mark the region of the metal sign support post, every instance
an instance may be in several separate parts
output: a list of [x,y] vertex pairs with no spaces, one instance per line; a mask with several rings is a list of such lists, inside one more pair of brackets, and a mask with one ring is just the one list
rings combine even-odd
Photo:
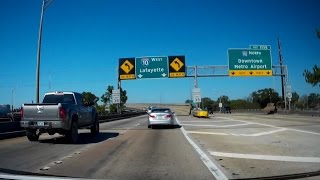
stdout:
[[118,80],[118,84],[117,87],[120,92],[120,101],[117,105],[117,113],[120,114],[121,114],[121,105],[120,107],[121,103],[121,80]]
[[[194,88],[198,88],[197,74],[197,66],[194,66]],[[200,107],[200,104],[198,103],[196,103],[196,108]]]

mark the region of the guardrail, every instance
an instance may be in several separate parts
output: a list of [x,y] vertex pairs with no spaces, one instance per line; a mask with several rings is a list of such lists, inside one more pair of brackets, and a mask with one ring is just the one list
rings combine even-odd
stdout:
[[[20,126],[20,122],[18,121],[14,121],[12,122],[0,122],[0,140],[3,139],[18,137],[26,135],[25,134],[25,129]],[[146,114],[146,112],[140,111],[138,112],[126,112],[122,114],[107,115],[103,116],[99,116],[99,121],[100,123],[114,121],[128,118],[142,115]]]

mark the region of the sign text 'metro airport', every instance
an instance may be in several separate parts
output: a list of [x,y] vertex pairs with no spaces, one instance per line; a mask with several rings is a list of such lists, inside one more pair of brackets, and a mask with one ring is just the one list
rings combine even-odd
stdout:
[[126,58],[119,58],[119,80],[137,79],[154,78],[173,78],[184,77],[186,76],[185,57],[183,56],[154,56],[150,57],[146,57]]
[[271,76],[272,74],[271,54],[270,49],[230,49],[228,50],[229,62],[229,76]]

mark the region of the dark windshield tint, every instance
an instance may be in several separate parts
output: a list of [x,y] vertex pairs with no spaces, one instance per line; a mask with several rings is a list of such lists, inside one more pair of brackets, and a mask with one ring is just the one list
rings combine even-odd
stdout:
[[170,113],[171,112],[170,109],[163,108],[161,109],[152,109],[152,112],[155,113],[162,113],[160,112],[166,113]]
[[51,94],[53,95],[46,95],[44,98],[43,103],[62,103],[75,104],[74,97],[72,94],[68,94],[58,95]]

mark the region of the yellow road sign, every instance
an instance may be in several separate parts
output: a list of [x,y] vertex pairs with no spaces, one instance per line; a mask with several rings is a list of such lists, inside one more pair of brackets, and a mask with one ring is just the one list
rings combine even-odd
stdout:
[[174,70],[178,72],[184,65],[184,64],[177,56],[171,63],[170,65]]
[[272,70],[229,70],[229,76],[272,76]]
[[127,75],[134,67],[135,66],[131,64],[130,61],[126,60],[120,67]]

